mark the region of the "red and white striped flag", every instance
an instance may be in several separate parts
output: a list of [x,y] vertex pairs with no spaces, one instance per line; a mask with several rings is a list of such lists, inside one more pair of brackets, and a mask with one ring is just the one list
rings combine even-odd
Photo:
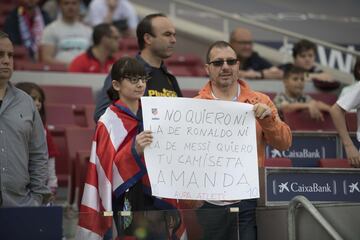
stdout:
[[[110,106],[99,120],[93,141],[89,165],[80,209],[78,226],[76,236],[76,240],[101,240],[106,232],[112,227],[112,217],[104,217],[102,212],[112,211],[112,197],[121,195],[138,181],[142,181],[145,185],[150,186],[144,162],[136,152],[133,146],[135,137],[138,132],[139,122],[136,118],[122,102],[118,101],[115,105]],[[186,233],[183,221],[172,238],[186,240]],[[157,199],[169,207],[174,209],[178,206],[176,200],[163,200]]]

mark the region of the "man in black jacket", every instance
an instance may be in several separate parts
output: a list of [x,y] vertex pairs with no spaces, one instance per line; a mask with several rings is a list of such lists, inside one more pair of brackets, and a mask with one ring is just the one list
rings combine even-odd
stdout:
[[[151,77],[147,84],[147,87],[145,91],[146,96],[180,97],[183,97],[175,77],[168,72],[164,64],[163,60],[169,57],[173,54],[176,41],[176,34],[174,26],[168,17],[160,13],[155,14],[151,14],[147,16],[138,24],[136,32],[140,52],[136,57],[137,60],[144,65],[146,71],[149,75]],[[97,98],[94,120],[97,121],[104,112],[110,102],[106,94],[107,90],[111,87],[111,78],[109,74],[105,80],[103,88]]]

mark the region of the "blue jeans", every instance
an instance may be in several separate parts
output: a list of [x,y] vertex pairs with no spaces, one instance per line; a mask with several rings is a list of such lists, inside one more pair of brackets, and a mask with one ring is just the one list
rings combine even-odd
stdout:
[[[256,209],[257,203],[256,199],[251,199],[249,200],[242,200],[241,202],[225,206],[219,206],[215,205],[205,202],[205,204],[201,207],[197,213],[198,219],[200,223],[203,227],[203,240],[221,240],[226,239],[233,240],[237,239],[244,240],[257,240],[256,213]],[[238,214],[229,212],[229,208],[238,206],[239,210]]]

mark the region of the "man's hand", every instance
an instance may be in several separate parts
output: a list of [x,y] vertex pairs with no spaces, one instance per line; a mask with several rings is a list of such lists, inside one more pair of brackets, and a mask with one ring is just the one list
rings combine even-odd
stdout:
[[271,115],[272,111],[271,113],[271,108],[265,104],[261,103],[258,103],[254,105],[253,110],[256,118],[263,119]]
[[310,115],[311,118],[318,121],[322,121],[322,122],[324,121],[324,117],[321,111],[318,106],[316,101],[312,100],[311,100],[308,105],[308,108]]
[[152,138],[153,140],[152,133],[149,129],[138,134],[135,139],[135,149],[139,155],[142,155],[144,151],[144,148],[152,143]]
[[359,152],[354,145],[355,144],[349,144],[344,146],[346,152],[347,158],[350,164],[355,167],[359,168],[360,166],[360,154]]

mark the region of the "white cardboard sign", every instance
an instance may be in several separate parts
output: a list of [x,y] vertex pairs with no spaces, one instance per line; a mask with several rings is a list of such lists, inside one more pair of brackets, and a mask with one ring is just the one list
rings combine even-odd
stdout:
[[152,190],[152,195],[162,197],[177,199],[212,200],[235,200],[255,198],[259,197],[258,167],[256,137],[256,124],[252,105],[238,102],[194,99],[187,98],[141,97],[144,129],[153,131],[153,142],[149,147],[145,148],[144,155]]

